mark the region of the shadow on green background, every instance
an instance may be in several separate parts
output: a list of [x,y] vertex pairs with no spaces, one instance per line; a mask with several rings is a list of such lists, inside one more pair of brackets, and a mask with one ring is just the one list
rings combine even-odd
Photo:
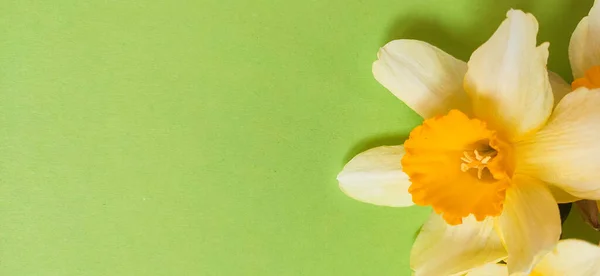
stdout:
[[[383,208],[354,201],[339,191],[335,178],[348,158],[375,145],[400,144],[421,119],[372,78],[371,65],[379,48],[393,38],[423,39],[463,60],[493,33],[510,7],[533,12],[540,22],[539,41],[551,41],[549,68],[571,81],[566,48],[572,31],[593,2],[565,0],[505,1],[489,0],[432,0],[230,1],[214,0],[154,2],[132,0],[128,1],[4,1],[0,10],[0,126],[0,275],[409,275],[409,252],[416,233],[430,211],[429,207]],[[595,242],[598,237],[572,215],[565,227],[567,236],[584,236]]]
[[404,133],[393,133],[391,134],[379,135],[375,137],[362,140],[347,153],[342,163],[343,166],[351,159],[358,154],[369,149],[381,146],[392,145],[400,145],[404,143],[408,136]]

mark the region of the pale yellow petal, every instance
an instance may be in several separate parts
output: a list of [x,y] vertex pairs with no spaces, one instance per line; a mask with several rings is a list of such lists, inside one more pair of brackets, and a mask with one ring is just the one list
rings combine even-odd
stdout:
[[499,237],[495,231],[493,218],[489,218],[481,222],[477,222],[473,216],[466,217],[461,225],[449,226],[439,214],[432,213],[422,228],[412,248],[410,264],[416,276],[434,276],[463,274],[474,268],[490,263],[495,263],[508,256]]
[[573,240],[563,240],[559,242],[555,250],[554,250],[544,257],[534,270],[537,274],[534,275],[553,276],[600,276],[600,247],[597,246],[584,241],[571,239]]
[[465,80],[465,88],[472,100],[474,113],[477,117],[486,121],[494,129],[501,131],[510,139],[514,141],[542,126],[550,115],[553,105],[553,96],[546,67],[548,52],[548,42],[536,47],[536,37],[538,29],[538,24],[534,16],[518,10],[512,10],[507,13],[507,18],[489,40],[473,53],[468,63],[468,69]]
[[549,78],[549,82],[550,82],[553,94],[554,100],[554,104],[557,105],[562,98],[567,94],[572,91],[571,85],[564,80],[561,76],[553,72],[549,71],[548,72]]
[[600,3],[595,2],[589,13],[589,16],[583,18],[577,26],[571,38],[569,46],[569,57],[574,78],[578,78],[583,77],[586,71],[593,66],[600,65]]
[[547,186],[557,202],[558,203],[565,203],[574,202],[582,199],[577,197],[573,195],[572,195],[553,184],[548,184]]
[[593,63],[590,59],[589,63],[586,57],[591,52],[587,50],[588,38],[588,30],[589,28],[588,17],[584,17],[579,23],[571,37],[569,48],[569,58],[572,72],[574,79],[583,77],[587,69],[591,67]]
[[493,264],[488,264],[477,268],[466,274],[466,276],[508,276],[508,272],[507,268],[505,264],[501,264],[491,263]]
[[468,98],[463,89],[462,83],[466,72],[466,63],[455,58],[441,50],[425,42],[414,40],[394,40],[381,48],[378,54],[378,60],[373,63],[372,70],[375,78],[385,87],[422,117],[427,118],[445,114],[452,109],[458,109],[470,115],[470,106]]
[[533,176],[547,182],[552,183],[570,194],[580,198],[589,199],[600,199],[600,157],[600,90],[590,90],[583,87],[566,95],[557,106],[547,125],[533,136],[515,145],[517,164],[517,172]]
[[508,269],[511,274],[520,275],[527,275],[546,253],[553,249],[559,239],[561,232],[561,222],[558,207],[550,192],[543,182],[526,176],[516,175],[513,179],[513,185],[506,191],[506,200],[504,204],[504,210],[497,222],[508,253]]
[[383,146],[368,150],[359,154],[346,164],[342,171],[337,177],[341,190],[349,196],[360,201],[377,205],[400,207],[413,205],[412,198],[408,191],[410,184],[408,177],[402,170],[402,167],[400,162],[405,152],[403,146]]

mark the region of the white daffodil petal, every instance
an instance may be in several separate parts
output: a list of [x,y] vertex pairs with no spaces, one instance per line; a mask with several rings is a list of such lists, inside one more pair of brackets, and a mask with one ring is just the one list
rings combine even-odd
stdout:
[[580,276],[600,276],[600,247],[597,246],[584,241],[571,239],[573,240],[563,240],[559,242],[555,250],[545,256],[541,262],[534,268],[535,275],[554,276],[563,276],[567,275]]
[[385,87],[417,113],[426,119],[435,116],[445,114],[452,109],[458,109],[470,115],[470,104],[462,85],[466,70],[466,63],[425,42],[414,40],[395,40],[382,47],[378,53],[378,60],[373,63],[372,70],[375,78]]
[[507,13],[507,18],[489,40],[476,50],[472,55],[468,63],[468,69],[465,79],[465,89],[470,96],[473,104],[473,111],[476,116],[486,121],[492,128],[503,132],[511,140],[517,140],[526,134],[534,131],[543,125],[549,116],[553,106],[553,96],[546,67],[548,55],[548,42],[536,47],[536,37],[538,29],[538,24],[534,16],[518,10],[512,10]]
[[585,72],[593,66],[600,65],[600,3],[596,2],[590,11],[589,16],[583,18],[577,26],[571,38],[569,46],[569,57],[574,78],[579,78],[584,76]]
[[411,267],[415,272],[414,276],[425,276],[454,275],[463,274],[476,267],[490,263],[495,263],[508,256],[499,237],[494,229],[494,222],[491,217],[479,223],[472,215],[462,220],[463,224],[452,226],[446,223],[440,215],[432,213],[418,235],[411,252]]
[[341,190],[349,196],[360,201],[377,205],[400,207],[413,205],[412,198],[408,191],[410,184],[408,176],[402,171],[401,160],[405,153],[404,146],[383,146],[367,150],[359,154],[346,164],[342,171],[337,177]]
[[552,89],[554,101],[554,105],[557,105],[562,98],[567,94],[572,91],[571,85],[566,82],[561,76],[553,72],[549,71],[548,70],[549,81]]
[[488,264],[477,268],[466,274],[466,276],[508,276],[508,271],[506,265],[502,264],[498,264],[492,263],[493,264]]
[[570,194],[580,198],[600,200],[600,171],[597,166],[600,162],[600,109],[600,89],[590,90],[586,88],[580,88],[565,96],[557,106],[547,125],[541,130],[530,138],[515,144],[516,159],[518,164],[517,169],[519,173],[527,174],[547,182],[552,183]]
[[527,176],[515,175],[513,179],[513,184],[506,192],[506,199],[503,212],[497,221],[500,232],[508,252],[508,269],[511,274],[522,275],[527,275],[535,265],[548,252],[553,249],[559,239],[561,232],[561,223],[558,206],[552,195],[543,182]]

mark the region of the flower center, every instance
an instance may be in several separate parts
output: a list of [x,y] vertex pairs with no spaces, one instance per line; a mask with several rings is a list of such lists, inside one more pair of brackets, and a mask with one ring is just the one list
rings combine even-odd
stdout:
[[465,151],[463,153],[464,156],[460,158],[463,162],[461,165],[461,171],[466,172],[470,169],[477,169],[477,175],[478,179],[482,179],[482,175],[483,169],[487,168],[487,165],[493,156],[489,155],[482,156],[477,150],[473,150],[474,156]]
[[470,119],[460,111],[452,110],[446,115],[425,120],[422,125],[412,131],[409,138],[404,144],[406,153],[401,162],[405,173],[410,177],[411,183],[409,190],[415,203],[419,205],[431,206],[438,213],[450,224],[455,225],[462,223],[462,219],[472,214],[480,221],[489,216],[497,216],[501,214],[505,196],[505,190],[509,186],[514,164],[510,158],[512,150],[508,144],[502,141],[494,131],[487,129],[486,123],[476,119]]
[[572,86],[572,90],[576,90],[577,88],[584,87],[591,89],[596,88],[600,88],[600,66],[593,66],[585,72],[584,77],[579,78],[573,81],[571,85]]

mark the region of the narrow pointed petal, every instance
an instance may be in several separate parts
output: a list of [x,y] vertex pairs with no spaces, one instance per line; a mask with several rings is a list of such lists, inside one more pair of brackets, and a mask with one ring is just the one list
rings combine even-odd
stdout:
[[476,267],[490,263],[495,263],[508,256],[499,238],[494,229],[494,222],[491,217],[481,222],[476,221],[472,215],[463,220],[463,224],[452,226],[446,223],[442,217],[437,214],[432,213],[419,234],[413,246],[411,253],[411,267],[415,272],[414,276],[433,276],[463,274]]
[[452,109],[458,109],[470,115],[470,104],[462,85],[466,70],[466,63],[457,59],[437,48],[425,42],[414,40],[394,40],[381,48],[378,54],[378,60],[373,63],[372,70],[375,78],[385,87],[417,113],[426,119],[435,116],[445,114]]
[[492,128],[500,131],[511,140],[515,141],[541,127],[550,115],[553,105],[553,95],[546,66],[548,55],[548,42],[536,47],[536,37],[538,30],[538,24],[534,16],[518,10],[512,10],[507,13],[507,18],[489,40],[473,53],[468,63],[468,69],[465,79],[465,88],[473,103],[474,114],[490,124]]
[[410,184],[408,177],[402,170],[402,167],[400,162],[405,153],[403,146],[383,146],[368,150],[355,156],[343,169],[337,177],[339,184],[341,190],[349,196],[357,200],[377,205],[397,207],[409,206],[413,205],[412,198],[408,191]]

